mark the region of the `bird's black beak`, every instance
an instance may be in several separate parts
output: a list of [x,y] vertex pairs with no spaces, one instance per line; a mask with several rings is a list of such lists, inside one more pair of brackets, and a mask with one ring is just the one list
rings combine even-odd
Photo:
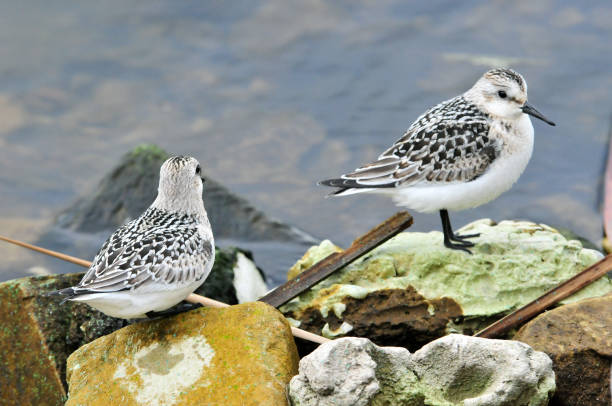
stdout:
[[530,115],[539,119],[543,121],[552,126],[555,126],[556,124],[545,117],[537,110],[532,106],[529,103],[525,102],[525,103],[522,108],[521,108],[524,113]]
[[201,180],[203,184],[206,182],[206,178],[205,177],[201,177]]

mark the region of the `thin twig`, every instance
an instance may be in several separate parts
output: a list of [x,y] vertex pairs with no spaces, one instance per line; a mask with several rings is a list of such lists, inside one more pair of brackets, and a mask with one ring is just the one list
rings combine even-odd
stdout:
[[[14,244],[38,252],[78,265],[89,268],[92,262],[40,247],[3,236],[0,236],[0,240]],[[229,307],[228,304],[218,301],[193,293],[192,292],[185,300],[191,303],[199,303],[205,306],[218,308]],[[326,338],[309,332],[295,327],[291,327],[292,334],[296,337],[320,344],[331,340]]]
[[91,262],[78,258],[54,251],[33,245],[17,240],[6,237],[0,235],[0,240],[16,245],[54,257],[85,267],[89,267],[91,264]]

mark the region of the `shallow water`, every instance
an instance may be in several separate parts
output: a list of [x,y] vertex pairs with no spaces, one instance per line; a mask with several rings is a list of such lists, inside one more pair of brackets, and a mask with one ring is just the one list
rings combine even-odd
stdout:
[[[605,0],[577,4],[565,1],[476,2],[310,1],[265,0],[244,2],[173,2],[169,1],[84,3],[64,2],[3,2],[0,6],[0,223],[2,233],[34,241],[59,210],[93,188],[124,152],[143,142],[156,143],[173,153],[196,155],[214,177],[270,215],[293,224],[318,237],[344,245],[397,210],[385,196],[358,196],[324,200],[327,190],[314,184],[320,179],[336,176],[372,159],[396,139],[425,108],[466,90],[490,65],[511,65],[529,81],[529,101],[557,124],[557,128],[535,121],[536,143],[531,163],[515,187],[492,203],[450,216],[456,227],[483,216],[495,219],[524,218],[570,228],[597,243],[601,235],[600,192],[612,106],[612,5]],[[0,244],[0,280],[31,273],[39,258]],[[415,214],[414,230],[440,230],[438,215]],[[285,269],[271,269],[277,281]],[[283,258],[283,263],[292,263],[296,258]]]

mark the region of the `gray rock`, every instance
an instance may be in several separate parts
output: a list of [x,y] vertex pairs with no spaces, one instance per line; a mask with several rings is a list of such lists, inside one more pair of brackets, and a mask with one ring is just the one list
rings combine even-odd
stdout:
[[432,405],[492,406],[498,405],[533,406],[547,405],[555,389],[555,380],[551,361],[545,353],[535,351],[527,345],[516,341],[492,340],[452,334],[434,341],[412,354],[407,349],[396,347],[378,347],[366,338],[342,338],[324,344],[300,361],[299,372],[290,382],[289,395],[294,406],[393,405],[403,406]]
[[[128,220],[138,217],[155,200],[159,178],[159,168],[169,156],[167,152],[154,145],[142,145],[127,153],[115,168],[101,180],[94,193],[90,193],[80,198],[58,216],[57,223],[60,227],[82,232],[91,233],[115,229]],[[204,174],[206,181],[203,191],[206,207],[216,239],[235,238],[260,240],[301,241],[315,241],[311,236],[296,228],[269,218],[243,198],[232,193],[226,188]]]

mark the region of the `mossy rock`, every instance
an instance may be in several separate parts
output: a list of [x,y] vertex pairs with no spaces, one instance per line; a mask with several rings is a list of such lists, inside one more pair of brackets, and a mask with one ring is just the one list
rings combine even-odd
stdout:
[[68,302],[61,305],[56,298],[45,297],[42,293],[71,286],[77,283],[83,274],[66,274],[49,276],[24,278],[0,283],[0,381],[0,404],[63,405],[66,396],[65,363],[68,355],[84,344],[124,326],[124,321],[108,317],[86,305]]
[[87,344],[71,355],[68,361],[68,375],[70,390],[67,406],[120,404],[125,405],[286,405],[286,387],[291,377],[297,374],[298,357],[289,324],[277,310],[259,301],[220,309],[202,308],[167,318],[134,324]]
[[[579,241],[567,239],[556,230],[544,225],[523,221],[504,221],[498,224],[486,219],[469,224],[460,230],[461,234],[481,233],[480,237],[472,239],[476,244],[472,255],[444,247],[442,233],[436,231],[428,233],[406,232],[398,235],[349,265],[341,269],[280,308],[285,315],[293,320],[294,325],[330,337],[353,335],[370,338],[379,345],[399,345],[415,350],[431,340],[449,333],[457,332],[469,335],[536,298],[602,258],[602,253],[583,248]],[[293,277],[339,248],[327,240],[319,245],[312,247],[289,272],[289,277]],[[567,303],[590,297],[600,296],[612,291],[612,281],[605,276],[562,302]]]

